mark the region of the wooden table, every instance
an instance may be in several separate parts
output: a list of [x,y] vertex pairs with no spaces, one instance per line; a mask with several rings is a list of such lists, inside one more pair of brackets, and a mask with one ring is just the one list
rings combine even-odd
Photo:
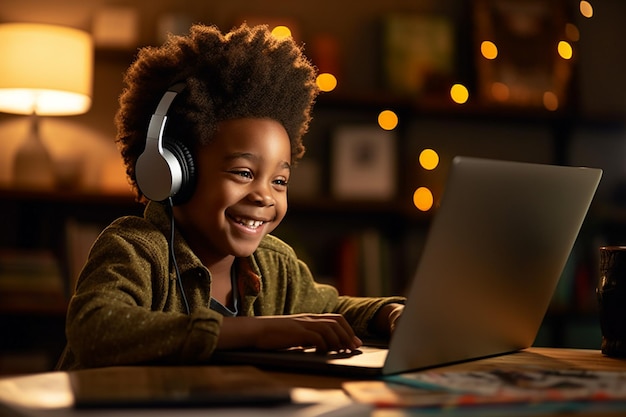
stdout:
[[[626,372],[626,359],[616,359],[603,356],[599,350],[581,349],[541,348],[530,348],[520,352],[435,368],[439,371],[460,370],[487,370],[497,368],[511,369],[517,367],[537,366],[552,369],[568,369],[622,371]],[[299,373],[279,372],[270,372],[291,386],[296,386],[321,389],[339,388],[348,378],[320,375],[304,375]]]
[[[33,416],[114,416],[169,415],[207,415],[207,409],[177,409],[174,414],[171,409],[136,409],[131,411],[118,409],[102,410],[85,409],[77,410],[72,407],[73,392],[68,380],[73,373],[63,372],[51,372],[37,374],[0,378],[0,415]],[[341,377],[295,373],[266,371],[264,373],[305,394],[315,394],[309,397],[311,404],[317,401],[326,405],[311,408],[291,405],[269,408],[236,408],[220,409],[218,414],[228,416],[252,415],[277,417],[283,415],[311,416],[340,409],[344,416],[357,415],[372,415],[376,417],[411,415],[420,415],[404,410],[373,410],[352,402],[341,392],[342,384],[350,379]],[[523,367],[534,366],[546,369],[566,369],[626,372],[626,360],[605,357],[597,350],[540,348],[531,348],[516,353],[436,368],[437,371],[473,371],[499,369],[512,370]],[[77,371],[78,375],[104,373],[110,367],[99,370]],[[178,372],[189,372],[190,367],[169,367],[174,376]],[[192,367],[201,373],[207,367]],[[16,403],[21,397],[21,402]]]

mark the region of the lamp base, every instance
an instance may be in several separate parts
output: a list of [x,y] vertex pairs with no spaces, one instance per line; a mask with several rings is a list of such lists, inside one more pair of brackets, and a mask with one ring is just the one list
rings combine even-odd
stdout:
[[32,115],[30,131],[25,140],[18,149],[15,155],[13,170],[13,181],[16,187],[34,189],[43,189],[48,190],[54,188],[56,183],[54,165],[52,160],[39,135],[38,119],[36,115]]

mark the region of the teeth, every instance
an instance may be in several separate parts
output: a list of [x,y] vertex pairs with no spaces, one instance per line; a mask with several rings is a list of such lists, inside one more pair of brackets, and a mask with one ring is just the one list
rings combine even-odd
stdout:
[[264,222],[262,221],[250,219],[236,218],[235,217],[236,222],[237,222],[249,228],[255,229],[261,226]]

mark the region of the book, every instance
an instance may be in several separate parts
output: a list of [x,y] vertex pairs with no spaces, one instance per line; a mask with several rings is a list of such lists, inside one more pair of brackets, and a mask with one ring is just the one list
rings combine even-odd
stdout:
[[99,225],[85,222],[80,222],[71,218],[66,221],[65,228],[68,277],[67,288],[68,297],[72,295],[74,291],[78,277],[82,269],[88,258],[89,253],[93,244],[99,235],[102,229]]
[[0,309],[13,312],[18,311],[35,311],[60,312],[65,310],[67,299],[64,290],[65,286],[61,267],[53,252],[49,250],[0,250]]

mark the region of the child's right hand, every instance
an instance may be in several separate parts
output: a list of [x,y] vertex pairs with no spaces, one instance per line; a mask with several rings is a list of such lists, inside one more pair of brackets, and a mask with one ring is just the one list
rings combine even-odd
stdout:
[[338,314],[299,314],[295,315],[248,317],[224,317],[217,346],[221,350],[239,348],[255,348],[269,350],[297,347],[315,347],[316,351],[323,353],[333,351],[350,351],[359,348],[362,343],[343,316]]

